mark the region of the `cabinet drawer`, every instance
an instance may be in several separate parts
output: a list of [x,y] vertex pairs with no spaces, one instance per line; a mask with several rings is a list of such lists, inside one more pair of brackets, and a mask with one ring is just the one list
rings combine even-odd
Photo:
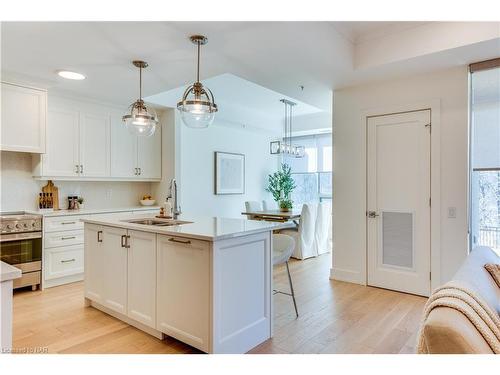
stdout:
[[44,237],[44,242],[45,248],[49,248],[67,246],[80,244],[84,244],[84,233],[83,229],[81,230],[75,230],[71,231],[57,232],[45,233]]
[[47,217],[44,221],[44,231],[47,232],[66,231],[79,229],[83,229],[84,223],[80,219],[85,217],[81,215],[75,215],[73,216]]
[[181,249],[184,248],[188,249],[209,250],[209,242],[205,241],[181,237],[164,235],[158,235],[158,240],[169,244],[177,247]]
[[72,246],[62,247],[47,249],[45,251],[45,260],[44,267],[45,273],[44,278],[47,280],[72,275],[79,274],[84,272],[84,249],[83,245],[76,245]]

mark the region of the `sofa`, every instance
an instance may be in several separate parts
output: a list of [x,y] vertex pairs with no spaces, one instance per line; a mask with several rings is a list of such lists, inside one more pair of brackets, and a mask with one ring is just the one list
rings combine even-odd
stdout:
[[[498,337],[498,330],[488,329],[484,319],[480,319],[473,324],[470,317],[455,308],[440,305],[429,310],[427,305],[420,331],[417,353],[455,354],[494,353],[492,348],[498,348],[500,344]],[[477,247],[471,252],[455,275],[450,285],[463,285],[474,297],[478,297],[485,304],[491,315],[497,314],[494,320],[498,329],[498,317],[500,317],[500,289],[492,277],[483,266],[488,263],[500,264],[500,257],[489,247]],[[489,334],[489,343],[484,337],[484,331],[497,334]],[[495,326],[490,318],[489,327]],[[434,290],[433,295],[438,292]]]

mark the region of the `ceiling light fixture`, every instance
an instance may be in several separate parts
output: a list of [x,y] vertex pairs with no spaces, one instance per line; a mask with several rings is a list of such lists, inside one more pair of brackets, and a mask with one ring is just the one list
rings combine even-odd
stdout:
[[142,69],[148,66],[147,62],[137,60],[132,62],[139,70],[139,99],[130,105],[130,114],[124,115],[122,119],[130,133],[139,136],[150,136],[154,134],[158,120],[155,110],[152,108],[147,108],[142,98]]
[[213,123],[215,115],[218,109],[215,103],[213,94],[208,88],[204,87],[200,81],[200,46],[205,45],[208,41],[206,37],[201,35],[194,35],[189,38],[193,44],[197,45],[197,78],[196,82],[187,88],[184,93],[181,101],[177,104],[177,108],[180,112],[183,123],[188,127],[193,128],[205,128]]
[[83,74],[75,72],[63,70],[61,70],[57,72],[58,75],[63,78],[73,80],[83,80],[86,78]]
[[292,128],[293,108],[296,104],[296,103],[286,99],[279,100],[284,104],[284,132],[283,137],[281,141],[276,141],[270,142],[270,154],[280,154],[297,158],[301,158],[305,156],[305,150],[304,146],[297,145],[293,145],[292,138]]

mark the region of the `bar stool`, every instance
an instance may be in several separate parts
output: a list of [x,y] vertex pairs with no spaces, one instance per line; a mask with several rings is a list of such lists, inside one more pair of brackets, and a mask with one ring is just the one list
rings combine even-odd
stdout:
[[298,313],[292,281],[289,268],[288,261],[292,254],[294,250],[295,246],[295,240],[291,236],[280,234],[273,234],[273,266],[279,265],[285,263],[287,271],[291,294],[283,291],[273,290],[273,295],[278,293],[287,295],[292,297],[296,314],[296,317],[299,317]]

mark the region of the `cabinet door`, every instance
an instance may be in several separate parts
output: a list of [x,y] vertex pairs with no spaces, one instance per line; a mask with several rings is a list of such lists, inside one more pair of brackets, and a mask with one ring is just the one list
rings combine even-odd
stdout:
[[44,153],[46,148],[45,140],[46,132],[46,117],[47,95],[46,91],[14,85],[6,83],[1,83],[1,138],[0,150],[36,153]]
[[127,248],[121,245],[124,245],[127,232],[125,229],[103,226],[102,242],[102,272],[101,276],[105,284],[103,305],[115,311],[125,315],[127,314]]
[[156,329],[204,351],[209,352],[210,302],[210,247],[209,242],[157,235],[157,325]]
[[50,108],[48,112],[47,141],[47,153],[42,155],[43,165],[43,175],[48,176],[78,176],[79,152],[78,142],[79,132],[79,112],[77,111],[54,108]]
[[127,308],[129,317],[152,328],[156,327],[156,234],[152,233],[128,230],[129,237],[128,242],[130,247],[128,249],[128,299]]
[[[106,281],[104,277],[108,270],[104,259],[103,242],[101,242],[103,238],[103,227],[101,226],[86,224],[84,234],[84,267],[85,275],[84,279],[85,289],[85,297],[90,299],[100,304],[104,304],[104,300]],[[47,279],[47,271],[45,276]]]
[[138,137],[138,157],[137,166],[139,169],[139,178],[161,178],[161,126],[158,125],[154,134],[150,137]]
[[120,117],[112,115],[111,118],[111,177],[135,177],[137,168],[137,137],[129,133]]
[[82,113],[80,127],[80,157],[81,175],[87,177],[106,177],[110,175],[110,119],[109,115],[99,114]]

